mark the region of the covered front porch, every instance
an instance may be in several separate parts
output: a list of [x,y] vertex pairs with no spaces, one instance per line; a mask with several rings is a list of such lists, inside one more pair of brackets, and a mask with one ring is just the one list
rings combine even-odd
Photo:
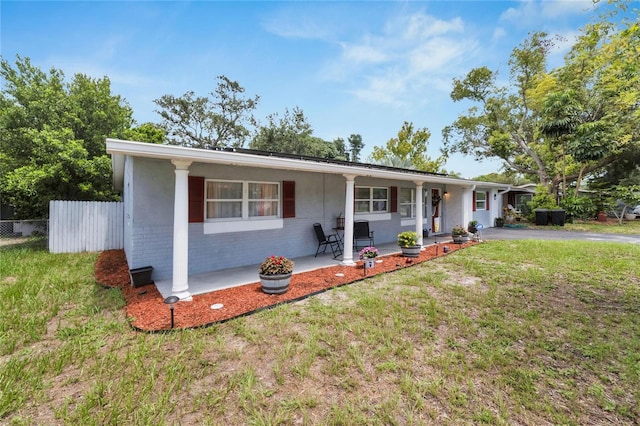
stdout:
[[[188,277],[188,288],[192,295],[204,294],[224,289],[258,282],[258,264],[240,267],[220,270],[212,272],[192,275]],[[316,258],[312,255],[292,259],[295,263],[294,274],[342,264],[342,255],[334,259],[329,248],[325,254],[320,253]],[[161,279],[154,282],[163,299],[172,295],[172,279]],[[375,244],[381,256],[389,255],[401,252],[396,242],[392,243]],[[428,246],[442,242],[451,243],[450,235],[433,235],[423,238],[423,246]],[[354,248],[354,257],[357,257],[357,252]]]

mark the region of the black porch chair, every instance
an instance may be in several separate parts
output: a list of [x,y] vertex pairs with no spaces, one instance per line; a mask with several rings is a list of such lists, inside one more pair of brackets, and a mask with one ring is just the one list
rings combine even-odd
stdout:
[[[354,221],[353,236],[353,243],[355,248],[358,249],[360,246],[359,241],[368,241],[368,246],[374,246],[374,232],[369,230],[369,221]],[[364,245],[361,247],[365,247]]]
[[315,256],[316,258],[321,248],[324,247],[322,254],[326,252],[327,246],[330,246],[333,254],[334,259],[342,254],[342,248],[338,239],[335,234],[325,235],[321,224],[316,222],[313,226],[318,242],[318,247]]

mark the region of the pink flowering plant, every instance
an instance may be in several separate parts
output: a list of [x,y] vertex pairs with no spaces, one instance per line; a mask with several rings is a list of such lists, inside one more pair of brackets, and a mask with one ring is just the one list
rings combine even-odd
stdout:
[[369,246],[364,248],[359,252],[359,258],[362,259],[368,259],[375,258],[379,255],[379,251],[375,247]]
[[259,270],[259,274],[264,275],[279,275],[292,273],[294,265],[293,261],[283,256],[276,256],[272,255],[264,260],[260,266]]

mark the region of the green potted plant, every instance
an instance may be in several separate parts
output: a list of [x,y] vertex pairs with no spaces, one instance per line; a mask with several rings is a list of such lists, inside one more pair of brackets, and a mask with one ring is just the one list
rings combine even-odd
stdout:
[[418,234],[414,231],[405,231],[397,234],[397,243],[401,248],[404,257],[418,257],[420,253],[422,247],[418,243]]
[[466,229],[461,225],[457,225],[453,227],[452,232],[452,236],[454,243],[461,243],[469,240],[469,235],[467,229]]
[[372,246],[369,246],[362,249],[359,253],[359,258],[363,261],[363,265],[368,269],[375,267],[375,259],[379,254],[378,249]]
[[270,294],[280,294],[284,293],[288,290],[294,265],[294,262],[283,256],[270,256],[263,261],[259,268],[259,276],[263,292]]
[[477,220],[473,220],[468,223],[468,227],[467,228],[469,233],[475,234],[477,233],[477,229],[476,226],[477,226],[479,222]]
[[505,219],[502,217],[498,217],[496,218],[495,219],[495,226],[498,227],[504,227]]

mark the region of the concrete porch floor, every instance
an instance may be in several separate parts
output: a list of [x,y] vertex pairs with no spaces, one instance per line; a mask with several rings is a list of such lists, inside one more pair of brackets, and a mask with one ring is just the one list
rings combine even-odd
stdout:
[[[258,264],[240,267],[220,270],[213,272],[193,275],[189,275],[189,290],[192,295],[203,294],[227,288],[258,282]],[[325,254],[320,253],[317,257],[308,256],[291,259],[295,262],[294,273],[295,274],[338,265],[342,262],[342,256],[334,259],[329,247]],[[172,279],[155,280],[155,284],[164,299],[172,294]],[[396,242],[391,243],[375,244],[381,255],[387,255],[401,252]],[[444,235],[430,236],[423,239],[423,246],[433,245],[436,241],[443,242],[450,242],[450,235]],[[358,260],[358,251],[353,251],[354,262]]]

